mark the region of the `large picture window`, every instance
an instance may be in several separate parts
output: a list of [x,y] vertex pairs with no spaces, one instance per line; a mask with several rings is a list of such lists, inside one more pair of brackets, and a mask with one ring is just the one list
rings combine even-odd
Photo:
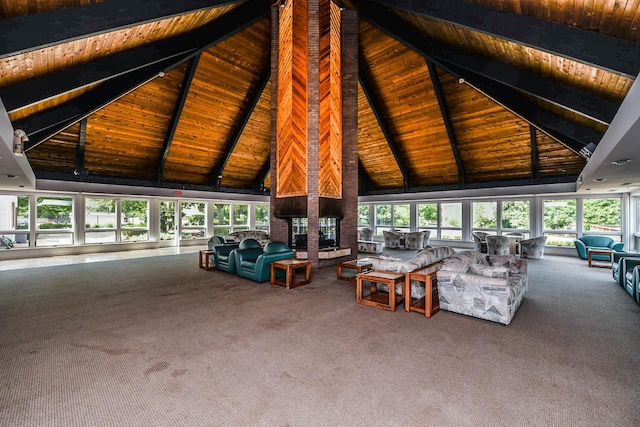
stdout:
[[148,210],[149,204],[147,200],[121,200],[121,239],[123,242],[144,241],[149,240],[148,225]]
[[29,212],[29,196],[16,195],[0,195],[0,249],[6,249],[24,247],[29,247],[29,242],[30,217]]
[[462,240],[462,203],[441,203],[440,208],[441,228],[440,232],[441,232],[440,238],[447,240]]
[[617,241],[621,240],[621,198],[598,198],[596,199],[583,199],[583,232],[591,234],[603,234],[608,236]]
[[548,236],[546,245],[567,246],[573,246],[573,240],[577,239],[576,199],[558,199],[556,200],[544,200],[543,216],[544,222],[544,235]]
[[51,246],[70,245],[74,244],[74,238],[72,221],[74,217],[73,202],[73,198],[68,197],[42,196],[36,198],[36,227],[38,231],[36,234],[36,246],[43,247]]
[[255,205],[255,229],[260,230],[269,231],[270,226],[269,207],[268,205]]
[[202,202],[190,202],[186,201],[181,203],[181,239],[191,239],[206,237],[206,229],[205,220],[206,204]]
[[175,216],[175,201],[161,201],[160,206],[160,240],[175,240],[175,229],[176,225]]
[[106,243],[111,243],[116,242],[117,220],[117,216],[116,212],[117,202],[115,199],[101,198],[85,198],[85,244]]

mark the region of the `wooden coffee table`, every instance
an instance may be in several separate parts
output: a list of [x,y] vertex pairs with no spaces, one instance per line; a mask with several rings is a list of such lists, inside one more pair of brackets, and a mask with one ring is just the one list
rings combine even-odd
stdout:
[[[309,261],[296,259],[286,259],[272,262],[270,268],[270,279],[271,285],[275,285],[275,284],[284,286],[289,289],[304,285],[310,283],[311,273],[311,265]],[[297,269],[301,269],[305,269],[304,279],[300,279],[296,280],[295,275]],[[278,268],[286,271],[284,280],[276,278],[276,271]]]
[[[353,282],[357,282],[357,274],[368,271],[372,269],[372,260],[369,258],[361,258],[363,259],[349,260],[351,261],[339,262],[337,265],[337,279]],[[343,275],[343,270],[356,270],[355,275]]]
[[[357,275],[356,286],[356,301],[360,304],[391,311],[395,311],[397,305],[403,302],[403,296],[397,297],[395,290],[396,284],[403,282],[405,278],[405,274],[401,273],[377,270],[361,273]],[[378,291],[375,283],[383,283],[389,285],[389,292]],[[365,296],[363,293],[364,282],[370,282],[370,294]]]
[[[437,268],[434,266],[427,266],[418,270],[407,272],[403,291],[405,303],[405,312],[415,311],[424,314],[428,318],[439,311],[439,300],[437,284]],[[411,298],[411,280],[414,280],[425,283],[425,297],[418,299]]]
[[[613,251],[612,249],[600,249],[588,248],[588,266],[590,267],[611,268],[611,258]],[[609,255],[609,262],[606,264],[594,264],[594,261],[605,262],[605,261],[593,260],[592,255]]]

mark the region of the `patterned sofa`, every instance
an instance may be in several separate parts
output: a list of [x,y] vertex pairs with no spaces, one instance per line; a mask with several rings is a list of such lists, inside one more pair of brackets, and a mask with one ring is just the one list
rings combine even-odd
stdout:
[[260,244],[262,246],[266,245],[270,240],[268,232],[261,230],[245,230],[228,234],[223,238],[228,242],[240,242],[245,239],[253,239],[257,240]]
[[527,289],[528,281],[526,260],[517,259],[512,255],[492,255],[486,256],[476,251],[464,251],[452,255],[445,259],[437,273],[439,300],[440,309],[446,310],[508,325],[513,318],[523,299]]
[[[403,262],[402,258],[382,256],[378,258],[372,258],[372,266],[374,270],[381,270],[405,273],[438,263],[455,253],[454,249],[450,247],[430,247],[420,251],[409,260]],[[416,281],[412,281],[411,286],[411,298],[420,299],[425,296],[425,291],[424,284]],[[396,284],[396,294],[402,295],[403,283]],[[377,284],[377,288],[381,291],[388,292],[388,286],[385,284]]]

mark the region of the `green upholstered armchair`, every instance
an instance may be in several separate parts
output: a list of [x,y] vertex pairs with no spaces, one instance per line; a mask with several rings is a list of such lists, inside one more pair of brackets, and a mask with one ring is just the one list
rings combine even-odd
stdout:
[[[625,277],[628,272],[632,271],[635,266],[640,264],[640,253],[620,252],[614,252],[612,260],[612,272],[613,278],[620,286],[625,287]],[[635,295],[630,295],[635,299]]]
[[235,243],[220,245],[215,247],[214,258],[216,269],[227,272],[232,274],[236,274],[236,267],[234,251],[238,249],[256,248],[261,249],[260,244],[256,239],[245,239],[239,243]]
[[208,248],[212,251],[215,247],[216,246],[227,243],[223,240],[225,239],[219,236],[212,236],[208,241]]
[[[581,259],[587,259],[588,255],[588,248],[611,249],[616,252],[624,250],[624,243],[620,242],[615,242],[611,237],[599,235],[584,235],[573,241]],[[591,259],[603,261],[608,261],[611,259],[606,255],[593,255]]]
[[266,244],[264,248],[260,248],[238,249],[234,251],[236,267],[238,276],[259,282],[263,282],[270,279],[270,268],[272,262],[285,259],[290,259],[294,257],[294,252],[285,243],[277,241],[272,241]]

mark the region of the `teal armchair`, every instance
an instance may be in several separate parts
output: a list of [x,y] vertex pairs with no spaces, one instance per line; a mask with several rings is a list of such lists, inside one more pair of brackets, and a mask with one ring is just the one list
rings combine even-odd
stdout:
[[256,239],[246,239],[238,243],[219,245],[214,248],[214,260],[216,269],[230,273],[235,274],[237,270],[236,265],[234,251],[239,249],[256,248],[261,249],[260,244]]
[[[632,271],[636,265],[640,265],[640,253],[618,252],[613,253],[612,266],[612,274],[613,278],[620,286],[625,287],[625,278],[627,273]],[[635,295],[630,295],[635,299]]]
[[[616,252],[622,251],[624,248],[624,243],[620,242],[615,242],[611,237],[598,235],[584,235],[574,241],[575,246],[581,259],[587,259],[588,251],[589,248],[606,249],[611,249]],[[592,255],[594,260],[606,261],[610,260],[609,256],[603,255]]]
[[270,279],[270,268],[272,262],[285,259],[290,259],[294,257],[294,252],[285,243],[277,241],[272,241],[266,244],[264,248],[237,249],[234,253],[238,276],[261,283]]
[[219,236],[212,236],[208,241],[208,249],[213,250],[216,246],[227,243],[223,240],[225,239]]

